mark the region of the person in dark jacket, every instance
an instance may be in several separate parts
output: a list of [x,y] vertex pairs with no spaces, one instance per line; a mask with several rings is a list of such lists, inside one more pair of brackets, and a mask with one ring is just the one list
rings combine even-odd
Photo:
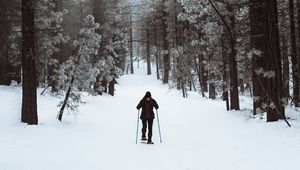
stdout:
[[[160,108],[159,107],[156,101],[151,97],[151,94],[148,90],[145,95],[141,101],[139,103],[136,108],[139,110],[141,107],[142,109],[142,110],[140,118],[142,121],[143,126],[142,129],[142,140],[146,141],[147,139],[147,144],[153,144],[152,139],[152,133],[153,119],[155,118],[153,110],[153,106],[156,109]],[[148,140],[146,137],[147,125],[148,127]]]

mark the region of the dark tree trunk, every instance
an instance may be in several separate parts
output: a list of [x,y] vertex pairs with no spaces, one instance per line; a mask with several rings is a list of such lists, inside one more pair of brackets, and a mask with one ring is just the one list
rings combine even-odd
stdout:
[[[167,38],[168,33],[167,30],[167,12],[165,10],[166,7],[163,5],[164,7],[162,12],[163,14],[163,30],[162,34],[163,40],[163,52],[164,50],[163,57],[163,67],[164,65],[163,83],[166,84],[169,82],[169,77],[170,65],[170,61],[169,46]],[[162,0],[162,4],[166,3],[165,2],[165,0]]]
[[279,38],[278,23],[277,0],[267,0],[266,11],[265,9],[266,15],[266,21],[264,24],[265,45],[266,49],[265,48],[266,66],[266,70],[273,70],[276,76],[272,78],[267,79],[266,86],[266,90],[270,98],[270,102],[274,103],[275,108],[270,107],[267,112],[267,122],[276,121],[281,118],[285,119],[284,111],[284,107],[282,104],[282,71],[281,64],[280,47]]
[[22,34],[23,38],[22,45],[22,65],[23,75],[22,88],[23,92],[22,97],[22,110],[21,121],[30,125],[34,124],[38,124],[37,107],[37,102],[36,87],[37,83],[36,72],[35,60],[34,45],[35,47],[34,38],[34,9],[35,5],[33,1],[22,0]]
[[200,57],[199,60],[200,64],[199,62],[200,68],[200,73],[202,82],[202,86],[201,87],[203,92],[208,92],[208,85],[207,80],[208,82],[208,72],[204,65],[203,61],[204,59],[203,60],[203,55],[198,56]]
[[[290,67],[289,58],[289,41],[289,37],[285,27],[286,27],[286,25],[284,21],[279,25],[280,35],[280,42],[282,61],[282,66],[283,70],[282,71],[283,75],[282,79],[283,85],[283,92],[284,102],[287,104],[289,100],[290,96],[290,75],[289,71]],[[286,17],[288,12],[285,8],[281,8],[279,11],[282,19],[286,19],[283,17]]]
[[216,91],[215,82],[210,82],[209,85],[209,98],[212,99],[216,99]]
[[[197,75],[199,82],[200,86],[200,90],[202,94],[202,97],[206,97],[205,96],[202,86],[203,88],[203,82],[201,78],[200,67],[200,65],[197,61],[197,59],[195,55],[193,55],[194,57],[195,69],[197,73]],[[198,58],[200,58],[199,56]]]
[[290,79],[289,72],[289,62],[288,49],[287,44],[288,44],[285,36],[282,33],[282,57],[283,73],[283,97],[287,98],[286,99],[286,103],[287,102],[290,95],[289,88],[290,87],[289,82],[289,77]]
[[207,69],[204,68],[204,66],[203,62],[200,63],[201,67],[200,65],[201,73],[200,71],[201,75],[202,83],[202,87],[200,88],[202,88],[204,92],[208,92],[208,82],[207,84],[208,78],[208,73]]
[[[300,0],[297,0],[297,15],[298,31],[297,39],[298,41],[298,47],[300,47]],[[300,81],[300,61],[296,63],[299,65],[297,65],[298,75],[298,82],[299,80]],[[300,52],[298,51],[297,59],[300,60]],[[299,82],[298,86],[299,89],[300,83],[300,82]]]
[[299,89],[299,72],[298,68],[299,62],[297,57],[296,42],[296,36],[295,23],[294,8],[294,4],[293,0],[289,0],[289,10],[290,22],[290,26],[291,50],[292,67],[293,85],[293,100],[295,104],[296,108],[300,106]]
[[181,87],[183,98],[186,98],[187,97],[186,93],[187,94],[186,90],[184,86],[184,82],[182,80],[180,84],[181,84]]
[[59,113],[58,117],[57,117],[59,121],[62,121],[62,117],[64,112],[64,110],[67,105],[71,92],[72,87],[75,77],[73,74],[71,78],[70,84],[66,93],[66,95],[60,110]]
[[131,74],[134,74],[133,59],[133,32],[132,25],[133,27],[132,22],[132,15],[130,15],[130,68]]
[[224,39],[222,39],[222,50],[223,66],[223,82],[222,86],[223,92],[223,101],[226,101],[226,109],[229,110],[230,110],[229,105],[228,91],[227,86],[228,88],[227,72],[227,64],[228,58],[227,60],[226,50],[224,42]]
[[208,73],[207,69],[204,68],[203,59],[203,57],[201,53],[199,56],[199,68],[200,72],[198,73],[200,78],[199,77],[199,81],[201,81],[200,86],[201,84],[201,90],[204,95],[204,92],[208,92],[208,82],[207,84],[208,78]]
[[180,65],[180,61],[179,57],[177,57],[175,58],[176,64],[175,63],[176,70],[175,68],[174,74],[176,74],[177,82],[176,81],[177,86],[177,90],[180,90],[182,85],[181,86],[182,82],[182,72],[180,68],[181,67]]
[[103,88],[102,92],[107,93],[108,93],[107,83],[108,85],[108,83],[105,79],[105,78],[101,81],[101,85],[104,89]]
[[102,94],[102,90],[100,89],[101,87],[101,77],[99,74],[97,77],[96,75],[96,80],[94,84],[94,90],[96,93],[101,95]]
[[[284,114],[284,108],[282,104],[282,75],[281,62],[280,49],[279,38],[277,8],[277,0],[268,0],[258,1],[252,0],[253,3],[250,7],[251,29],[251,43],[252,47],[262,52],[260,57],[254,56],[253,59],[253,69],[262,68],[264,72],[263,74],[256,74],[258,73],[254,72],[253,85],[256,90],[253,91],[261,98],[259,105],[255,106],[260,109],[264,102],[267,106],[266,110],[267,112],[267,122],[276,121],[281,118],[285,120],[290,127],[290,124],[286,120]],[[274,75],[267,77],[264,74],[266,72],[270,73],[274,73]],[[262,90],[258,90],[259,87]]]
[[193,82],[190,80],[189,81],[189,91],[192,91]]
[[109,82],[108,89],[108,94],[111,94],[109,95],[114,96],[115,86],[116,81],[114,77],[113,80]]
[[[213,68],[209,68],[208,72],[209,80],[209,84],[208,82],[209,88],[209,98],[211,99],[215,99],[216,97],[216,92],[215,79],[215,75],[213,71],[214,71]],[[211,64],[211,59],[213,54],[209,54],[208,57],[208,63]]]
[[156,49],[155,57],[156,59],[156,73],[157,79],[160,79],[159,66],[159,50],[158,45],[157,32],[157,28],[156,21],[154,18],[154,38]]
[[150,36],[149,29],[147,29],[146,32],[147,36],[146,34],[147,40],[146,39],[147,44],[146,42],[147,48],[146,46],[147,50],[147,60],[146,58],[147,64],[147,75],[151,75],[151,64],[150,57],[151,59],[150,48]]
[[240,91],[242,95],[244,94],[245,90],[244,83],[244,79],[240,79],[239,82]]
[[[207,81],[208,79],[207,74],[208,76],[207,70],[204,68],[203,59],[204,61],[203,56],[202,54],[199,54],[197,58],[196,57],[194,54],[194,61],[197,72],[197,74],[199,81],[200,86],[201,90],[200,88],[203,97],[205,97],[205,92],[208,92],[208,88]],[[198,32],[198,38],[201,38],[203,34],[201,29],[199,29]],[[198,63],[197,61],[198,58]]]
[[228,7],[230,14],[230,21],[231,33],[230,50],[229,59],[230,77],[230,109],[233,110],[238,110],[240,109],[239,104],[238,85],[237,67],[236,56],[236,48],[235,50],[236,43],[235,33],[235,16],[234,11],[232,6],[228,6]]
[[163,74],[164,72],[163,77],[163,83],[166,84],[169,82],[169,78],[170,64],[170,59],[168,47],[168,43],[167,40],[164,40],[163,51],[164,51],[163,58],[163,64],[164,62],[163,66],[164,70]]
[[8,43],[9,27],[9,23],[8,18],[6,13],[7,13],[8,8],[7,4],[3,2],[3,6],[1,6],[0,15],[0,24],[1,22],[0,31],[0,85],[10,85],[11,81],[11,80],[8,75],[9,72],[8,67],[9,69],[8,54]]
[[[264,38],[262,30],[263,30],[264,14],[263,12],[264,8],[261,4],[257,3],[256,0],[250,0],[251,5],[250,6],[250,12],[251,34],[251,48],[257,50],[259,50],[262,54],[263,55]],[[256,70],[260,68],[265,68],[264,63],[263,56],[258,56],[260,55],[253,54],[252,59],[252,69],[253,91],[253,113],[254,115],[258,114],[257,111],[259,109],[263,110],[262,106],[263,100],[263,93],[262,89],[263,79],[262,79],[256,74]]]

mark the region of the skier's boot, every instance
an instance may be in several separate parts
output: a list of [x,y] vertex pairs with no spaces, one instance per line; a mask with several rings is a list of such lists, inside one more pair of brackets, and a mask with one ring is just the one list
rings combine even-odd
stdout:
[[142,136],[141,140],[143,141],[147,141],[147,139],[145,133],[143,133]]
[[155,144],[150,140],[149,141],[148,139],[147,144]]
[[152,134],[148,134],[148,139],[147,144],[154,144],[152,141]]

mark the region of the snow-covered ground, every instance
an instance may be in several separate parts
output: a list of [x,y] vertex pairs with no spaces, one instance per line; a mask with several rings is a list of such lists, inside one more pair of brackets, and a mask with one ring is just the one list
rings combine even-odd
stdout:
[[[250,113],[247,109],[251,108],[248,97],[241,97],[243,111],[225,111],[225,103],[219,100],[214,101],[202,98],[199,94],[193,93],[186,99],[182,98],[179,91],[171,90],[159,81],[155,80],[155,76],[146,76],[145,68],[135,69],[136,74],[122,76],[118,81],[115,97],[105,95],[96,97],[85,95],[83,99],[87,103],[80,108],[81,113],[75,116],[71,114],[63,116],[63,123],[56,121],[59,99],[49,96],[38,96],[38,102],[39,126],[30,126],[20,123],[21,93],[20,87],[10,87],[0,86],[0,170],[146,170],[300,170],[300,114],[292,109],[288,109],[291,118],[291,129],[282,121],[271,123],[265,123],[265,120],[249,118]],[[147,90],[152,91],[152,95],[161,108],[158,110],[162,135],[162,144],[159,139],[156,118],[154,124],[154,145],[135,144],[137,113],[136,106]]]

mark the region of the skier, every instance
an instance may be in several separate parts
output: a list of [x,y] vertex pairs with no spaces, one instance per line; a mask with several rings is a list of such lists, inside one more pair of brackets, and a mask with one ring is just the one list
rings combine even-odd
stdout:
[[[151,99],[151,94],[148,90],[145,95],[141,101],[139,103],[136,108],[139,110],[141,107],[142,109],[142,110],[140,118],[142,121],[142,126],[143,124],[142,131],[142,141],[146,141],[147,139],[147,144],[154,144],[152,141],[152,129],[154,116],[153,107],[155,107],[155,109],[158,109],[159,107],[156,101],[152,98]],[[148,139],[146,138],[147,124],[148,126]]]

